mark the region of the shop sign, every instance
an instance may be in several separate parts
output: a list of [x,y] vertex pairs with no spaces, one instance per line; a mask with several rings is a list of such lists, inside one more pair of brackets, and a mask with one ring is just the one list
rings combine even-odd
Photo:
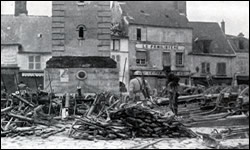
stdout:
[[185,46],[182,46],[174,44],[136,44],[136,48],[147,49],[151,50],[152,49],[156,49],[169,50],[167,51],[174,50],[185,50]]

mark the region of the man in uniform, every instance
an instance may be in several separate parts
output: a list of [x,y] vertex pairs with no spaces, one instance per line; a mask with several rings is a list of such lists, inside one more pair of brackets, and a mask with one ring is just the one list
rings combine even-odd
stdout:
[[146,87],[149,93],[147,94],[151,94],[151,89],[147,81],[145,79],[145,84],[146,84],[144,87],[143,80],[142,75],[143,75],[141,71],[136,71],[134,74],[135,78],[134,78],[130,81],[129,88],[129,93],[130,97],[134,102],[146,100],[146,98],[144,94],[143,95],[143,91]]
[[171,72],[168,76],[168,80],[167,85],[169,92],[169,107],[176,116],[178,115],[178,100],[179,94],[178,90],[179,86],[179,81],[181,79],[177,76],[176,76],[172,73]]

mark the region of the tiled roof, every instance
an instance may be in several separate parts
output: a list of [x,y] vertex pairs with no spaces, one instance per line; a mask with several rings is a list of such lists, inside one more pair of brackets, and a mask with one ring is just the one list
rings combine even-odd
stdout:
[[166,27],[181,28],[187,28],[188,26],[187,24],[188,20],[186,16],[180,15],[178,11],[172,8],[167,8],[166,5],[163,5],[163,2],[159,1],[127,1],[123,4],[120,4],[124,16],[126,16],[127,21],[131,24],[145,25],[156,26]]
[[209,53],[205,55],[207,55],[211,54],[212,55],[235,55],[234,51],[231,45],[227,39],[224,33],[221,29],[218,23],[212,22],[190,22],[189,24],[193,29],[193,54],[204,54],[203,51],[204,50],[199,49],[198,44],[197,46],[196,41],[201,40],[211,40],[211,43],[209,49]]
[[[244,53],[248,52],[249,54],[249,39],[248,39],[244,37],[237,36],[231,35],[227,35],[226,34],[227,38],[236,52],[239,53]],[[239,43],[240,39],[242,42],[244,43],[242,43],[244,48],[242,49],[239,48]]]
[[51,52],[51,17],[39,16],[20,16],[16,17],[12,15],[1,15],[1,44],[20,44],[22,47],[22,51],[27,52]]
[[114,60],[109,57],[91,56],[86,57],[74,56],[54,56],[56,57],[52,57],[46,64],[46,68],[116,68],[117,64]]

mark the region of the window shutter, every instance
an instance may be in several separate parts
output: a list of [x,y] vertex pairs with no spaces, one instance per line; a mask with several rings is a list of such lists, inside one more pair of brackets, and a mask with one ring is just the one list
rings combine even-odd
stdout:
[[141,31],[141,41],[146,41],[147,39],[147,29],[146,28],[142,28]]
[[210,63],[205,64],[207,65],[206,68],[206,73],[210,73]]
[[204,62],[201,64],[201,70],[202,68],[201,73],[204,74],[206,73],[205,69],[205,65],[206,66]]
[[171,66],[171,58],[170,53],[163,53],[163,66]]
[[137,40],[137,28],[133,27],[130,27],[131,40]]
[[136,52],[136,58],[139,59],[146,59],[146,52]]
[[226,63],[218,63],[217,66],[217,75],[226,75]]

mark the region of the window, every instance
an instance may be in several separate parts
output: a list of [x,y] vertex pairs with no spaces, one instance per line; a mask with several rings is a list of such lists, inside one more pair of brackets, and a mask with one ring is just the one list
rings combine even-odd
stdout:
[[210,40],[199,40],[198,42],[197,40],[198,48],[202,51],[204,52],[202,53],[209,53],[209,49],[212,41]]
[[111,49],[114,51],[119,51],[120,49],[120,40],[116,39],[114,39],[113,41],[112,39]]
[[176,53],[176,66],[183,66],[184,65],[183,62],[183,53]]
[[142,51],[137,51],[136,54],[136,64],[140,66],[142,65],[146,65],[146,61],[147,55],[146,57],[146,52]]
[[171,66],[171,57],[170,52],[163,52],[163,66]]
[[86,27],[83,25],[79,25],[77,28],[78,33],[78,37],[80,40],[84,40],[85,39],[85,35]]
[[226,63],[217,63],[217,75],[221,76],[225,76],[226,74]]
[[39,56],[29,56],[29,69],[32,70],[37,70],[41,69],[41,57]]
[[201,64],[201,74],[205,74],[203,75],[208,74],[210,73],[210,63],[204,62]]
[[139,28],[137,28],[137,40],[140,41],[141,41],[141,29]]
[[240,40],[239,40],[239,48],[240,50],[244,49],[244,41]]
[[209,48],[211,43],[212,42],[208,40],[204,40],[203,43],[203,52],[205,53],[209,53]]

